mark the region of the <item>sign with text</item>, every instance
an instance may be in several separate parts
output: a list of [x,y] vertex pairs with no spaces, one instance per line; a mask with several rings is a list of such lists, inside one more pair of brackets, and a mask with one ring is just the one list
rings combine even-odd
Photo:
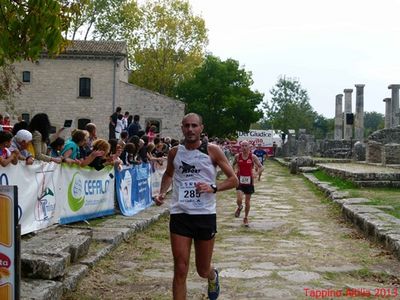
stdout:
[[17,290],[19,286],[15,261],[17,256],[16,252],[18,248],[16,244],[17,240],[16,233],[17,232],[16,228],[18,224],[18,211],[17,190],[17,186],[0,186],[0,300],[13,300],[17,298],[16,295],[19,294]]

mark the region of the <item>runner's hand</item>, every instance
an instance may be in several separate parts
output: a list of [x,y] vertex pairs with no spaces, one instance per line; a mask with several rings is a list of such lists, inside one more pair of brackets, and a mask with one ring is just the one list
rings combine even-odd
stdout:
[[158,206],[162,205],[163,204],[165,200],[165,195],[166,197],[165,193],[159,193],[154,199],[155,204]]
[[210,184],[202,182],[198,182],[194,185],[196,186],[196,191],[199,193],[213,193],[214,190],[211,188]]

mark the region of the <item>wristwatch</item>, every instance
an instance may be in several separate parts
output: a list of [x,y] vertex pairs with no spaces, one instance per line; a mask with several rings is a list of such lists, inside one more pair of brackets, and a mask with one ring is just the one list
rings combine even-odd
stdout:
[[212,184],[209,186],[213,189],[213,193],[215,193],[219,190],[218,189],[216,184]]

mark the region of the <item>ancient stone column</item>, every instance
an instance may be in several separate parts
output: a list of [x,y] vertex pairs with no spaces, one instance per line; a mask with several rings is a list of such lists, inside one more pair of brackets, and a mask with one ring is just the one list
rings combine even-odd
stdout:
[[392,114],[391,121],[391,128],[395,127],[399,125],[400,125],[399,118],[399,94],[400,84],[393,84],[388,86],[389,87],[387,88],[392,90],[391,105],[392,110],[391,111],[391,116]]
[[356,103],[355,110],[354,131],[354,138],[358,141],[359,141],[363,142],[364,138],[364,88],[365,84],[357,84],[355,85],[356,89]]
[[335,115],[335,123],[334,136],[334,140],[342,140],[343,138],[343,104],[342,97],[343,99],[343,94],[340,94],[336,95]]
[[351,124],[347,124],[346,119],[346,114],[351,113],[352,113],[352,95],[353,89],[344,89],[345,98],[344,117],[344,139],[346,140],[350,140],[352,137],[352,131],[353,125]]
[[391,104],[391,98],[385,98],[384,97],[383,102],[385,102],[385,129],[387,129],[391,128],[392,115],[391,110],[392,109]]

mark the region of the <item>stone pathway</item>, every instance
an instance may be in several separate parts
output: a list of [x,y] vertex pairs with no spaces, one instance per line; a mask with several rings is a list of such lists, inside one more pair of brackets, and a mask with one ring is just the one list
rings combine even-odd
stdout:
[[[300,176],[290,175],[288,169],[268,160],[262,180],[256,184],[256,192],[253,196],[249,228],[242,226],[242,218],[234,218],[235,202],[235,191],[230,191],[218,194],[218,231],[213,260],[220,272],[221,284],[221,295],[219,299],[308,299],[323,298],[327,299],[350,298],[366,299],[369,294],[372,300],[377,293],[389,299],[399,299],[400,287],[399,271],[400,263],[392,254],[363,238],[353,227],[342,220],[336,206],[332,205],[309,183]],[[64,297],[64,299],[172,299],[171,293],[172,261],[168,239],[168,218],[163,218],[158,223],[132,238],[113,252],[111,256],[97,264],[79,286],[77,291]],[[206,299],[206,282],[195,273],[194,258],[192,253],[188,287],[188,299]]]

